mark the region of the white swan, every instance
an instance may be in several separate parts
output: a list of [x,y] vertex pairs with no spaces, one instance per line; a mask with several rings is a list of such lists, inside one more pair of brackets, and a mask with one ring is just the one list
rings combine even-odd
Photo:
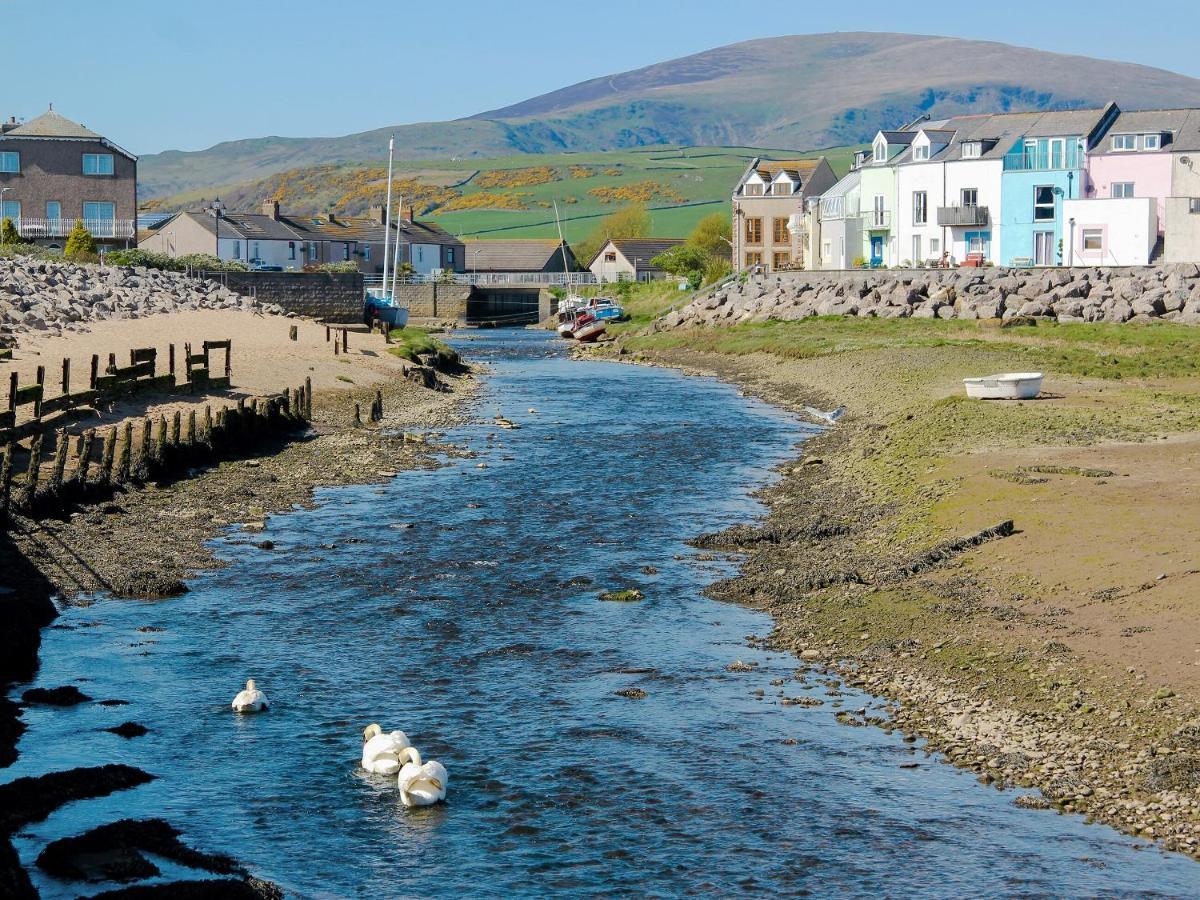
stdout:
[[256,688],[255,679],[249,679],[246,683],[246,687],[236,695],[231,704],[234,711],[240,713],[258,713],[268,709],[269,703],[265,694]]
[[371,724],[363,732],[364,744],[362,754],[362,767],[371,774],[386,775],[395,775],[401,769],[400,753],[411,746],[407,737],[402,730],[384,734],[378,724]]
[[432,805],[445,800],[448,782],[448,774],[441,762],[431,761],[423,763],[419,751],[411,746],[400,752],[399,758],[404,764],[399,773],[398,784],[402,803],[407,807],[424,806]]

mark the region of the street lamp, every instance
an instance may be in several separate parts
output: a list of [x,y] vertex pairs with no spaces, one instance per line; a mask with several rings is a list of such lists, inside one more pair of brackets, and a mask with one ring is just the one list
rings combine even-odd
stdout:
[[215,234],[216,258],[220,261],[220,249],[219,242],[220,238],[219,231],[219,225],[222,212],[225,208],[224,204],[217,197],[212,203],[208,205],[208,208],[215,218]]
[[472,282],[477,284],[477,259],[479,254],[484,251],[481,249],[472,250]]

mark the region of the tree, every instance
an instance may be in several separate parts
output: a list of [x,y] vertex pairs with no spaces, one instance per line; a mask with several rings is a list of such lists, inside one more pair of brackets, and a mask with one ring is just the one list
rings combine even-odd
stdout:
[[68,238],[65,249],[64,254],[67,259],[86,261],[96,257],[96,245],[93,237],[84,225],[82,220],[76,220],[74,227]]
[[652,259],[651,264],[670,274],[686,278],[692,290],[700,289],[705,280],[705,272],[712,259],[696,248],[683,244],[670,249]]
[[6,216],[0,224],[0,244],[14,244],[19,243],[21,239],[13,220]]
[[617,210],[602,219],[595,229],[584,240],[576,246],[577,257],[586,265],[595,256],[608,240],[614,240],[646,237],[650,235],[652,224],[650,215],[644,205],[636,204]]
[[701,219],[687,240],[687,245],[703,253],[712,259],[729,259],[731,255],[731,243],[732,233],[730,217],[720,213],[713,213]]

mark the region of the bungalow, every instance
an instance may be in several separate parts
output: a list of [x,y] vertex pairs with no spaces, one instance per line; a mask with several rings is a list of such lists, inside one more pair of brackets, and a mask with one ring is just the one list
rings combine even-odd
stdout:
[[813,159],[769,160],[754,158],[735,187],[732,199],[733,222],[732,226],[734,268],[738,270],[752,266],[761,265],[772,271],[804,267],[804,220],[809,205],[837,182],[837,178],[826,157]]
[[567,242],[551,239],[504,239],[500,240],[469,240],[464,245],[464,271],[472,274],[487,275],[515,273],[527,273],[534,274],[578,271],[580,267],[574,254]]
[[605,243],[590,261],[588,268],[600,282],[635,281],[647,281],[665,278],[669,274],[653,264],[653,260],[661,254],[684,243],[684,239],[668,238],[653,239],[611,239]]

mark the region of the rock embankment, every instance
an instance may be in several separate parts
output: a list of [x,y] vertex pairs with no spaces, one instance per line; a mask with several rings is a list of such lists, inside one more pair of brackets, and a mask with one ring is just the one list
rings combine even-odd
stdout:
[[283,309],[276,305],[263,305],[253,298],[240,295],[211,280],[191,278],[182,273],[135,267],[111,267],[17,258],[0,258],[0,346],[27,332],[48,332],[54,334],[86,330],[89,322],[141,318],[153,314],[207,309],[251,310],[281,314]]
[[1063,322],[1115,322],[1161,320],[1193,325],[1200,324],[1200,265],[1185,263],[1157,267],[1129,268],[897,270],[825,273],[803,272],[754,277],[742,282],[733,280],[699,295],[690,303],[655,322],[655,330],[837,315],[880,318],[1009,319],[1017,316],[1047,318]]

